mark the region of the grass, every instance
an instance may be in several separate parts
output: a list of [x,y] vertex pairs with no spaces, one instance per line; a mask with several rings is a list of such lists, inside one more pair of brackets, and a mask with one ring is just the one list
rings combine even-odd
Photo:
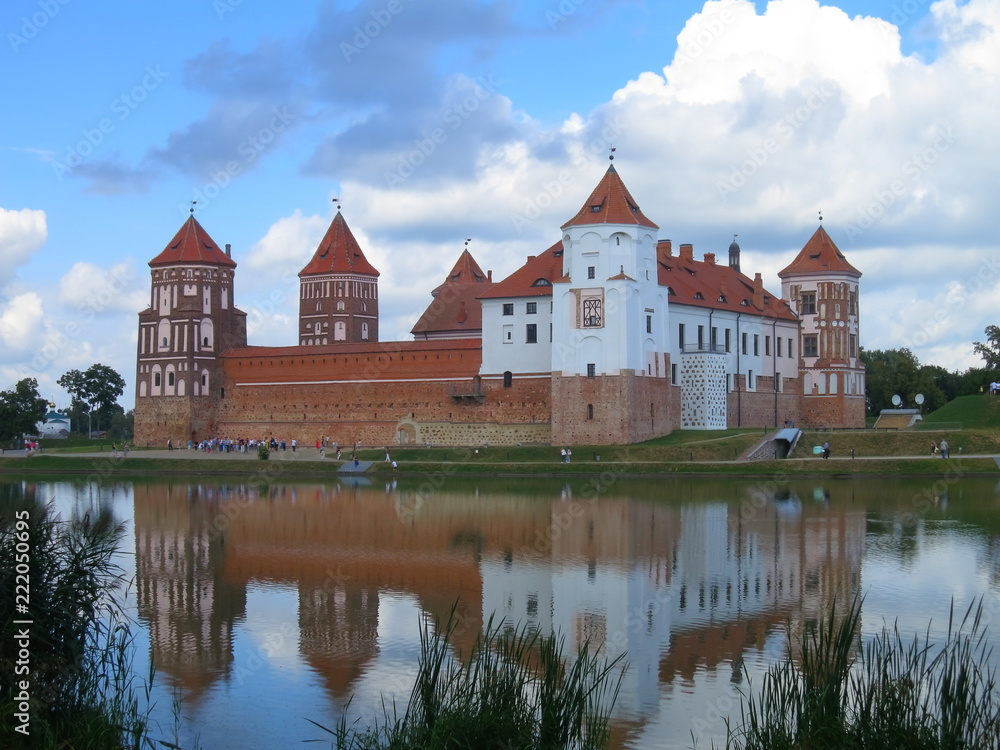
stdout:
[[957,397],[934,412],[925,416],[923,421],[927,423],[942,422],[961,422],[965,428],[982,429],[1000,429],[1000,397],[986,394]]
[[564,659],[564,640],[554,634],[544,636],[526,627],[514,629],[490,621],[466,660],[456,658],[450,642],[461,622],[452,616],[443,630],[426,623],[422,632],[418,674],[403,716],[383,705],[383,721],[361,729],[348,724],[345,716],[334,729],[311,722],[334,737],[334,746],[346,750],[443,750],[447,748],[565,750],[601,750],[608,740],[608,718],[618,694],[623,673],[619,668],[621,658],[600,662],[585,642],[572,660]]
[[[132,669],[133,637],[122,599],[123,573],[114,560],[124,527],[114,523],[109,512],[65,522],[53,517],[51,509],[22,501],[4,502],[0,530],[0,605],[5,617],[0,635],[0,711],[3,717],[1,746],[12,748],[86,748],[116,750],[145,747],[147,716],[140,697],[151,681],[142,687]],[[19,665],[31,674],[27,691],[15,679]],[[28,600],[28,610],[19,614],[14,606]],[[14,729],[22,725],[27,734]]]
[[896,627],[886,627],[864,645],[860,641],[861,599],[856,597],[843,616],[837,614],[836,602],[815,629],[805,632],[796,650],[790,626],[785,660],[768,670],[758,694],[742,702],[740,726],[728,726],[727,748],[731,750],[808,750],[833,747],[849,750],[969,750],[1000,746],[1000,693],[985,634],[983,603],[973,604],[957,625],[952,614],[944,644],[933,644],[928,635],[905,640]]

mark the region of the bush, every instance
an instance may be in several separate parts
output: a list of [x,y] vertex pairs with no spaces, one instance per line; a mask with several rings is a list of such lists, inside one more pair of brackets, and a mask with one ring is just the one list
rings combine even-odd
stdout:
[[265,443],[261,443],[257,449],[257,455],[260,460],[268,460],[270,455],[270,451],[269,446]]

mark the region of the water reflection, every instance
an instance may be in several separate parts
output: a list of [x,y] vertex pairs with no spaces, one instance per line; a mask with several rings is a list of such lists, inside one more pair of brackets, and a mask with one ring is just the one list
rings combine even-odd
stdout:
[[625,650],[630,664],[613,724],[615,745],[625,748],[690,747],[693,728],[700,747],[724,735],[724,715],[738,712],[735,687],[782,655],[786,623],[797,633],[812,626],[834,601],[843,609],[856,593],[866,591],[865,618],[872,627],[899,614],[912,619],[912,629],[924,630],[931,615],[941,618],[953,592],[972,596],[997,589],[1000,560],[1000,525],[993,510],[998,492],[992,481],[952,483],[940,491],[930,482],[751,483],[698,481],[618,482],[597,493],[587,480],[576,484],[528,482],[451,483],[432,491],[426,483],[277,485],[141,483],[132,487],[138,618],[149,633],[149,652],[162,681],[179,691],[206,748],[284,746],[313,735],[302,721],[289,728],[289,716],[332,723],[353,694],[352,712],[369,718],[380,711],[380,693],[407,697],[415,664],[419,615],[445,620],[456,600],[462,622],[455,645],[466,651],[490,615],[564,633],[570,651],[589,639],[611,657]]

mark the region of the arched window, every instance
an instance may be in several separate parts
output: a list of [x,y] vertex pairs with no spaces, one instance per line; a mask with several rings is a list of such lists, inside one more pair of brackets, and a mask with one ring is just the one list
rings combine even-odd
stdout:
[[336,321],[334,328],[334,341],[341,341],[346,340],[346,324],[342,321]]
[[361,328],[361,338],[366,341],[369,337],[369,330],[367,322],[363,322]]
[[503,388],[510,388],[512,385],[512,371],[505,371],[503,374]]
[[344,311],[345,309],[345,304],[343,300],[339,300],[336,307],[337,311]]

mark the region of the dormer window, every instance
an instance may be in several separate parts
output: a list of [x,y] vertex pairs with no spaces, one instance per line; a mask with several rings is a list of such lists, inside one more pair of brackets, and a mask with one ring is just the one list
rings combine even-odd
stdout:
[[742,306],[749,306],[749,302],[747,299],[743,299],[740,304]]
[[673,288],[668,286],[667,289],[668,296],[675,296],[675,292],[674,292]]
[[694,299],[701,300],[705,299],[704,298],[703,294],[700,292],[696,292],[694,295]]
[[548,287],[552,285],[550,281],[544,278],[540,278],[536,280],[530,285],[533,287]]
[[720,295],[717,301],[720,303],[726,303],[727,299],[725,295]]
[[600,212],[601,208],[601,204],[596,204],[598,205],[592,205],[590,208],[591,213],[596,213]]

